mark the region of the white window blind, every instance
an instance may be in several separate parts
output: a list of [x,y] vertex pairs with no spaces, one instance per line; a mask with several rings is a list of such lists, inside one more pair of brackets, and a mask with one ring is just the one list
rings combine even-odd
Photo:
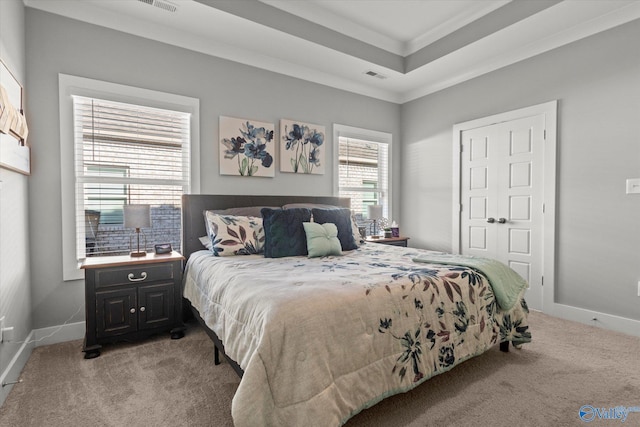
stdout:
[[338,153],[339,166],[338,187],[340,197],[349,197],[351,201],[351,208],[357,218],[368,219],[368,205],[379,204],[383,206],[383,217],[389,218],[389,144],[340,136],[338,140],[339,144]]
[[129,252],[129,236],[132,230],[123,229],[123,206],[127,204],[151,204],[151,227],[143,230],[147,238],[147,249],[151,249],[154,243],[171,243],[174,249],[180,250],[181,208],[181,195],[189,191],[190,139],[190,113],[167,110],[80,96],[73,96],[73,114],[75,149],[75,179],[77,258],[81,259],[87,256],[125,254]]

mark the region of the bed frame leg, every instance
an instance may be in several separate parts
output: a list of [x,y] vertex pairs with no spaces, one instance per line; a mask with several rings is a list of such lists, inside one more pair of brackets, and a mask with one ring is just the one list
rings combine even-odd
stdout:
[[505,352],[509,352],[509,341],[505,341],[500,343],[500,351]]
[[220,365],[220,358],[219,351],[218,347],[214,345],[214,365]]

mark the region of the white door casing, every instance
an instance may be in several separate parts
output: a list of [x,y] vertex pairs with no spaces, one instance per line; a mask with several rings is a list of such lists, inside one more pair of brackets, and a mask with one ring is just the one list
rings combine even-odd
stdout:
[[[550,103],[472,121],[454,126],[454,231],[453,252],[497,259],[508,265],[526,279],[529,285],[525,298],[531,308],[542,310],[545,298],[553,298],[553,258],[554,220],[548,216],[554,209],[555,191],[555,121],[556,101]],[[543,279],[546,285],[544,296],[542,291]]]

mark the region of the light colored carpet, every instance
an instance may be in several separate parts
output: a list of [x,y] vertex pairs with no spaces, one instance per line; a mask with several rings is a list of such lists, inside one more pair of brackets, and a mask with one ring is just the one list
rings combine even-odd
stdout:
[[[533,342],[518,350],[502,353],[496,348],[426,382],[413,391],[389,398],[358,414],[347,423],[347,427],[378,426],[579,426],[587,424],[577,415],[583,404],[599,408],[640,407],[640,339],[532,312],[530,318]],[[226,363],[218,366],[213,365],[213,344],[197,324],[190,324],[186,336],[180,340],[171,340],[165,335],[138,343],[107,346],[99,358],[84,361],[81,340],[36,348],[21,375],[23,382],[15,385],[0,411],[0,426],[13,426],[231,426],[230,403],[240,379]],[[640,425],[640,413],[631,412],[623,425]],[[615,426],[621,420],[601,420],[597,418],[589,426]]]

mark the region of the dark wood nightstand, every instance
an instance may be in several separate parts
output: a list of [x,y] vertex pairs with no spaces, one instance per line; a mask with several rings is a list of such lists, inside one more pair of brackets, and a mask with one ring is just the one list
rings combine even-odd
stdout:
[[373,238],[369,235],[366,239],[366,242],[377,243],[395,246],[408,247],[408,241],[409,237],[394,237],[386,238],[382,237],[378,238]]
[[180,253],[174,251],[168,254],[158,255],[149,252],[145,257],[118,256],[100,257],[88,257],[80,267],[85,270],[85,287],[86,331],[83,349],[86,359],[98,357],[103,343],[127,340],[137,340],[159,332],[170,331],[172,339],[183,338],[185,328],[182,322],[182,270],[184,258]]

